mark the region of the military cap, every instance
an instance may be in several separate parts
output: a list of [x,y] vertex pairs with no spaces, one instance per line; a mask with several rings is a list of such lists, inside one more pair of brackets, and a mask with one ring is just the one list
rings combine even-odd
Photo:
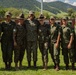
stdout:
[[22,13],[16,18],[19,19],[24,19],[24,14]]
[[55,17],[53,16],[51,16],[50,19],[55,19]]
[[40,20],[45,18],[43,14],[42,13],[39,17],[39,21]]
[[5,16],[12,16],[11,12],[7,11],[5,14]]
[[33,14],[33,16],[35,12],[33,11],[29,11],[29,14]]
[[67,17],[63,17],[62,20],[68,20]]

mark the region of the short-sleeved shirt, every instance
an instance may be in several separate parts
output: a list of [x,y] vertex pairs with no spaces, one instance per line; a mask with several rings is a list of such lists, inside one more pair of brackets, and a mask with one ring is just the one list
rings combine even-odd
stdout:
[[43,25],[39,25],[39,31],[38,29],[39,39],[40,42],[45,42],[49,40],[50,31],[48,27],[50,27],[49,24],[44,23]]
[[72,27],[71,27],[67,25],[65,26],[66,25],[62,25],[62,38],[61,39],[63,47],[64,46],[68,44],[70,40],[71,36],[73,36],[74,33]]
[[76,26],[74,27],[75,35],[76,37]]
[[12,41],[13,39],[13,29],[16,25],[17,24],[13,21],[8,22],[10,23],[4,22],[3,21],[0,25],[0,31],[3,32],[2,37],[2,41],[6,40],[7,41]]
[[13,29],[13,33],[15,33],[15,39],[18,45],[24,45],[25,44],[26,36],[26,31],[24,27],[25,26],[19,25],[15,25],[17,26]]
[[61,33],[61,26],[55,23],[55,24],[50,26],[50,33],[51,39],[51,43],[55,43],[57,40],[58,35],[62,34]]
[[75,49],[76,47],[76,25],[74,28],[74,39]]

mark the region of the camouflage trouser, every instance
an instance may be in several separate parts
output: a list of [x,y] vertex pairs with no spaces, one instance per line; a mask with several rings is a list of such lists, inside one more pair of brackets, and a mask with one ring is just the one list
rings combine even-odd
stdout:
[[[37,61],[37,41],[27,41],[27,61],[31,61],[31,58],[33,58],[33,61]],[[31,54],[32,54],[32,55],[31,56]]]
[[24,56],[25,50],[26,49],[22,46],[18,46],[14,47],[14,62],[17,63],[18,61],[22,62]]
[[70,57],[70,62],[73,63],[75,62],[74,57],[74,49],[70,48],[72,49],[62,48],[64,58],[64,62],[65,64],[69,64],[69,59]]
[[54,63],[55,64],[59,64],[60,62],[59,56],[60,54],[60,45],[57,49],[55,46],[55,44],[51,44],[50,47],[49,51],[50,49],[49,53],[50,52],[52,59]]
[[73,50],[74,48],[74,54],[75,64],[76,62],[76,42],[75,40],[74,46]]
[[4,41],[1,42],[1,46],[2,52],[3,62],[12,62],[13,49],[13,42],[7,41],[6,42]]
[[76,62],[76,48],[74,48],[74,54],[75,64]]
[[42,55],[42,61],[44,62],[48,62],[48,42],[39,42],[39,48]]

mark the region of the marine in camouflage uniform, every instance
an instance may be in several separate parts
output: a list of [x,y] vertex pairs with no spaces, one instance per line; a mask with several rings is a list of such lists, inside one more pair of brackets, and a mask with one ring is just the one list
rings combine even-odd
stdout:
[[[19,20],[18,24],[16,26],[13,30],[13,34],[14,44],[14,56],[15,68],[17,71],[20,67],[21,69],[22,67],[22,61],[24,56],[25,50],[25,46],[26,40],[25,42],[26,37],[26,33],[25,29],[23,25],[24,25],[24,14],[21,13],[17,19]],[[19,62],[19,67],[19,68],[18,69],[18,64]]]
[[[26,26],[25,24],[26,31],[26,35],[27,45],[27,49],[26,47],[27,51],[27,55],[28,67],[31,67],[31,56],[33,59],[34,67],[36,67],[37,57],[37,48],[38,34],[38,29],[39,21],[35,19],[34,12],[32,11],[29,12],[29,17],[25,22]],[[32,56],[31,54],[32,52]]]
[[74,46],[73,42],[74,36],[72,27],[68,25],[67,20],[68,19],[64,18],[62,20],[63,25],[62,23],[62,30],[61,43],[62,49],[63,53],[62,51],[64,58],[64,62],[66,65],[66,70],[70,69],[69,68],[69,59],[70,57],[70,61],[72,65],[72,71],[74,68],[74,61],[75,63],[74,56]]
[[5,64],[5,69],[10,69],[11,67],[12,58],[13,52],[13,29],[16,24],[14,24],[16,23],[11,20],[11,13],[10,12],[6,12],[5,16],[6,14],[6,21],[1,23],[0,28],[0,32],[3,32],[1,39],[1,47],[2,53],[3,61]]
[[75,59],[75,63],[76,61],[76,24],[74,27],[74,54],[75,56],[74,55]]
[[50,32],[48,27],[50,26],[44,22],[44,16],[41,14],[39,18],[40,23],[38,32],[39,36],[38,34],[39,46],[39,48],[42,55],[43,67],[45,71],[47,69],[48,59],[48,44]]
[[59,68],[59,65],[60,61],[59,57],[60,53],[60,39],[61,31],[60,33],[61,27],[57,24],[55,22],[55,18],[52,16],[50,19],[50,50],[49,48],[51,56],[54,63],[54,67],[58,72]]

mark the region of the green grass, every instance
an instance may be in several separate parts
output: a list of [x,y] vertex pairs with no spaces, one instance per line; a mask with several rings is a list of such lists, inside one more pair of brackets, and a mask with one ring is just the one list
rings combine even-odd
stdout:
[[[60,64],[60,68],[62,68],[58,71],[55,71],[53,68],[53,63],[51,59],[50,54],[49,55],[48,69],[49,70],[44,71],[42,68],[41,54],[39,50],[38,51],[38,62],[37,63],[38,69],[34,69],[33,67],[30,69],[25,68],[27,67],[26,52],[23,60],[23,66],[22,70],[16,71],[14,69],[14,62],[12,63],[12,67],[11,71],[8,71],[4,70],[4,64],[2,60],[2,56],[1,51],[0,49],[0,75],[76,75],[76,71],[68,70],[67,72],[65,69],[65,65],[64,64],[62,55],[60,55],[60,61],[61,59]],[[33,62],[32,63],[33,65]]]

